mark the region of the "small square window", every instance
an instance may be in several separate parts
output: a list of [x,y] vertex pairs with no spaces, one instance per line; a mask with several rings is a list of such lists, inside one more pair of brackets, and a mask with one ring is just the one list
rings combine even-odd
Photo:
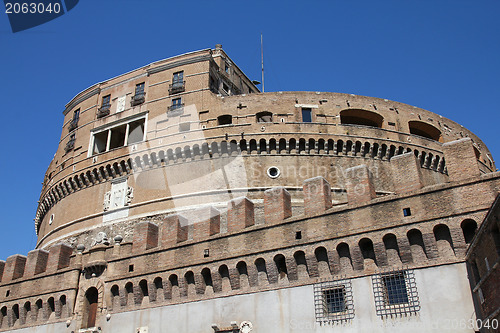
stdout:
[[405,217],[413,215],[411,213],[411,209],[409,208],[404,208],[403,211],[404,218]]
[[175,110],[179,109],[183,107],[182,100],[182,98],[176,98],[172,99],[172,106],[171,104],[170,110]]
[[227,84],[225,83],[223,83],[222,87],[225,92],[228,93],[229,93],[229,88]]
[[210,256],[209,251],[209,249],[205,249],[204,252],[204,257],[206,258]]
[[134,270],[134,265],[129,265],[128,271],[131,272],[135,271]]
[[302,235],[301,231],[297,231],[295,237],[295,239],[300,240],[298,239],[302,239]]
[[327,315],[341,312],[345,311],[346,306],[345,303],[345,294],[344,296],[345,290],[343,286],[342,287],[331,289],[327,289],[323,291],[324,308]]
[[302,122],[312,122],[312,112],[311,108],[302,108]]
[[225,64],[225,72],[228,74],[230,74],[230,67],[226,62]]

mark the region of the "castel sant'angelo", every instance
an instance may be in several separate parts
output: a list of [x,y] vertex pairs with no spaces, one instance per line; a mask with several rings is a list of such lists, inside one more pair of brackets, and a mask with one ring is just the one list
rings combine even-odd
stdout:
[[[213,49],[205,49],[162,60],[94,85],[78,94],[66,105],[60,143],[46,173],[35,219],[37,246],[27,256],[13,255],[0,262],[0,330],[35,333],[64,332],[142,333],[149,332],[409,332],[475,332],[470,326],[453,326],[463,320],[474,320],[476,312],[466,266],[466,251],[500,190],[500,178],[489,150],[477,136],[460,125],[433,112],[389,100],[348,94],[321,92],[261,92],[218,45]],[[478,263],[479,271],[491,270]]]

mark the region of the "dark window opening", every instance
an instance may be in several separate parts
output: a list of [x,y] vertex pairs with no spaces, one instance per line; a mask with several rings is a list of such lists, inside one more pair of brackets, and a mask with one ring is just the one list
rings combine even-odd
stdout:
[[301,231],[297,231],[295,237],[295,239],[300,240],[298,239],[302,239],[302,235]]
[[229,93],[229,86],[225,83],[223,83],[222,88],[226,93]]
[[341,124],[360,125],[381,128],[382,126],[383,120],[382,116],[374,112],[358,109],[349,109],[340,112],[340,116]]
[[302,108],[302,122],[312,122],[312,109],[310,108]]
[[204,257],[206,258],[210,256],[209,251],[209,249],[205,249],[204,252]]
[[145,120],[144,118],[120,125],[110,129],[93,134],[94,145],[93,148],[93,154],[97,154],[121,147],[140,142],[144,140]]
[[325,314],[326,315],[334,313],[342,312],[346,310],[345,297],[345,289],[342,287],[332,289],[328,289],[323,291],[323,295]]
[[496,248],[497,254],[499,254],[500,256],[500,233],[498,225],[495,224],[491,230],[491,237],[492,237]]
[[134,270],[134,265],[129,265],[128,271],[131,272],[135,271]]
[[404,208],[403,211],[403,216],[405,217],[410,216],[412,215],[411,210],[410,208]]
[[232,124],[232,116],[230,115],[222,115],[217,118],[218,124],[219,126],[223,125],[227,125]]
[[384,285],[384,292],[385,300],[388,305],[393,305],[405,303],[408,303],[408,295],[406,285],[404,272],[394,274],[386,275],[382,276],[382,280]]
[[417,135],[426,138],[441,142],[443,142],[441,131],[433,126],[423,122],[419,121],[410,121],[409,124],[409,129],[411,134]]
[[470,244],[472,241],[477,230],[477,224],[474,220],[468,219],[464,220],[461,224],[461,226],[466,244]]
[[4,297],[8,297],[10,294],[10,290],[7,290],[6,292],[6,296]]
[[263,111],[256,114],[257,122],[273,122],[273,117],[272,113],[267,111]]

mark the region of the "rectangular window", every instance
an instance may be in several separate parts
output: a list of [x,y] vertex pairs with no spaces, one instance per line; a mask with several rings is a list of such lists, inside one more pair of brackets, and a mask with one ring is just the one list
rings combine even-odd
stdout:
[[314,285],[315,312],[316,316],[316,321],[322,324],[334,324],[348,321],[354,318],[354,308],[352,292],[352,288],[350,280],[336,280],[334,281],[324,282]]
[[103,97],[102,100],[102,106],[109,106],[110,104],[110,99],[111,95],[107,95]]
[[138,84],[137,84],[135,88],[135,93],[131,100],[131,107],[139,105],[145,102],[145,90],[144,92],[145,87],[145,83],[143,82]]
[[405,208],[404,207],[403,212],[404,217],[411,216],[411,209],[409,208]]
[[329,289],[323,290],[324,308],[328,314],[343,312],[345,309],[345,298],[344,296],[345,290],[343,286],[339,288]]
[[179,93],[185,91],[185,82],[183,78],[184,77],[184,73],[185,72],[181,71],[173,74],[172,83],[169,89],[169,93],[172,94]]
[[310,108],[302,108],[302,122],[312,122],[312,109]]
[[172,104],[170,108],[171,110],[175,110],[179,109],[183,107],[182,100],[181,98],[174,98],[176,99],[172,99]]
[[93,132],[91,138],[92,155],[102,153],[107,151],[143,141],[145,134],[145,117],[143,116],[127,122],[121,122],[98,131]]
[[78,123],[79,119],[80,109],[78,109],[74,111],[72,120],[70,122],[68,126],[68,127],[69,133],[78,127]]
[[135,88],[135,95],[139,95],[144,93],[144,91],[145,83],[143,82],[138,84],[137,84]]
[[173,74],[173,81],[172,79],[173,84],[180,83],[182,84],[183,82],[183,71],[179,71],[181,72],[177,72]]
[[382,276],[383,284],[384,284],[385,298],[387,304],[392,305],[406,303],[408,303],[408,295],[406,287],[406,283],[405,279],[404,272],[399,272],[399,273]]
[[394,271],[381,274],[373,275],[372,278],[373,289],[375,298],[375,304],[377,315],[384,317],[401,316],[414,315],[420,310],[420,306],[416,284],[413,270],[404,270],[400,271]]

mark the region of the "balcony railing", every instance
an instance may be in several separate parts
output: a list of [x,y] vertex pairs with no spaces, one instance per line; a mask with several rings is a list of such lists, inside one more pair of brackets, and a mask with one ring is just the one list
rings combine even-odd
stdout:
[[141,104],[145,102],[145,92],[139,92],[132,96],[131,103],[132,106],[136,106]]
[[169,94],[173,94],[178,93],[185,91],[185,81],[178,81],[180,82],[175,82],[169,85]]
[[68,126],[68,131],[70,132],[77,128],[78,126],[78,119],[76,119],[71,120]]
[[168,111],[172,111],[176,110],[183,109],[184,105],[184,103],[179,103],[181,104],[175,104],[168,107]]
[[66,153],[70,151],[74,148],[75,140],[73,137],[72,139],[70,139],[67,143],[65,147],[65,151]]
[[97,118],[101,118],[105,116],[109,115],[110,111],[111,104],[103,104],[98,110],[97,114]]

